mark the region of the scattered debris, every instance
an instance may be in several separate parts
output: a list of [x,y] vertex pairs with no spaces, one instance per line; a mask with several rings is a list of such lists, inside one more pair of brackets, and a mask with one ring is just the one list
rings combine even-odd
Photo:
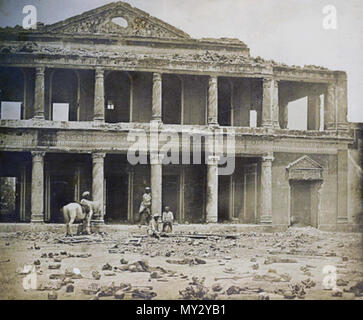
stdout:
[[302,280],[301,282],[304,286],[305,288],[309,289],[313,287],[315,287],[316,283],[312,280],[309,278],[305,280]]
[[263,292],[263,289],[259,288],[239,287],[234,285],[233,285],[226,290],[226,294],[229,295],[245,293],[245,294],[248,293],[248,294],[253,293],[259,294],[259,293]]
[[348,281],[341,279],[337,279],[336,284],[338,286],[347,286],[349,282],[350,281]]
[[288,258],[284,258],[272,256],[268,257],[267,257],[264,262],[265,265],[276,263],[297,263],[297,260]]
[[132,244],[136,246],[140,246],[141,244],[141,242],[143,238],[141,237],[136,237],[138,238],[134,238],[128,239],[129,240],[125,243],[128,244]]
[[234,286],[229,287],[226,291],[226,294],[229,295],[235,294],[239,294],[242,290],[240,287],[236,286],[232,285]]
[[277,274],[279,273],[273,274],[270,273],[261,275],[257,274],[252,277],[254,281],[259,281],[276,282],[288,282],[291,280],[291,276],[285,273],[283,274]]
[[56,292],[52,291],[48,293],[48,300],[57,300],[58,296]]
[[108,263],[106,263],[106,264],[102,266],[102,271],[108,270],[112,270],[114,268]]
[[135,289],[132,293],[132,298],[137,299],[146,300],[150,300],[156,296],[157,295],[156,293],[152,291],[146,290]]
[[103,242],[103,241],[102,237],[98,237],[95,235],[91,235],[87,236],[77,236],[67,237],[55,238],[55,241],[61,243],[69,244],[82,243],[99,243]]
[[341,290],[337,288],[334,290],[333,289],[332,296],[335,297],[342,297],[343,295],[343,294],[342,290]]
[[74,292],[74,285],[72,284],[68,284],[66,287],[66,292],[69,293]]
[[178,260],[166,260],[167,263],[174,264],[189,265],[193,265],[206,264],[206,261],[202,259],[198,258],[184,258],[186,259]]
[[258,292],[258,300],[270,300],[270,299],[269,295],[264,292],[260,292],[259,294]]
[[10,259],[5,259],[7,260],[0,260],[0,263],[3,263],[10,262]]
[[179,293],[183,300],[212,300],[216,299],[217,295],[217,293],[209,293],[209,289],[204,285],[205,278],[199,279],[197,277],[193,277],[193,282],[191,282],[189,287],[187,287],[183,290],[180,290]]
[[122,266],[117,268],[122,271],[139,272],[150,272],[150,268],[148,262],[145,260],[141,260],[136,262]]
[[215,284],[212,286],[212,290],[215,292],[219,292],[223,289],[221,285],[219,284]]
[[96,280],[100,280],[101,278],[101,274],[97,271],[92,271],[92,277]]
[[125,292],[122,290],[118,290],[114,295],[115,299],[119,299],[120,300],[124,298],[125,296]]
[[358,282],[348,290],[345,290],[348,292],[352,292],[357,297],[363,296],[363,281],[359,281],[361,282]]

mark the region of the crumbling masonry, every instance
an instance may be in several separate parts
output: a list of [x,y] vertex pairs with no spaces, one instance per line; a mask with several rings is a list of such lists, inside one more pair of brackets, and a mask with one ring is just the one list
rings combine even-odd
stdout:
[[[36,223],[61,222],[60,208],[68,202],[79,201],[83,191],[91,190],[93,199],[104,203],[105,222],[97,216],[97,223],[135,223],[138,219],[137,212],[144,188],[151,185],[154,211],[160,211],[163,205],[169,205],[179,223],[225,222],[229,221],[250,224],[262,224],[282,230],[292,222],[328,230],[357,230],[361,221],[357,132],[347,121],[347,73],[314,66],[296,67],[251,57],[247,46],[237,39],[194,39],[174,27],[122,2],[115,2],[51,25],[38,24],[37,30],[24,30],[18,27],[0,29],[0,83],[2,104],[0,126],[0,173],[4,190],[6,178],[13,178],[15,192],[13,209],[0,208],[1,222],[11,221]],[[150,123],[157,124],[158,131],[207,135],[216,130],[233,128],[235,133],[236,167],[232,175],[218,176],[218,158],[202,156],[202,164],[164,164],[160,155],[148,154],[148,164],[129,165],[126,152],[132,144],[127,138],[129,132],[150,131]],[[304,97],[307,102],[306,130],[291,130],[288,123],[289,103]],[[6,119],[5,105],[20,106],[18,119]],[[181,142],[177,147],[183,150]]]

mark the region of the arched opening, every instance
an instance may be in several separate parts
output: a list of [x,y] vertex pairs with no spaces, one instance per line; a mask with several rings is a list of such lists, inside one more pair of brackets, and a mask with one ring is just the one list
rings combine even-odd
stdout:
[[109,123],[129,122],[130,118],[130,78],[128,73],[116,71],[113,71],[107,75],[105,79],[105,103],[106,107],[105,114],[105,121]]
[[78,121],[79,117],[79,80],[76,72],[71,70],[56,70],[51,76],[51,92],[50,96],[51,101],[50,118],[54,121]]
[[10,68],[6,67],[1,69],[0,86],[0,119],[24,119],[24,76],[22,71],[18,68]]

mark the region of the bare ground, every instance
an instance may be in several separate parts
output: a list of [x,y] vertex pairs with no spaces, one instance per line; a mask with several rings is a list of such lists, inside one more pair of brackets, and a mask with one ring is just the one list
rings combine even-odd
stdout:
[[[56,296],[57,300],[66,299],[204,299],[363,299],[363,290],[362,286],[363,274],[362,233],[341,233],[323,232],[310,227],[306,228],[292,228],[280,233],[263,233],[249,232],[236,234],[237,239],[214,236],[206,239],[193,239],[186,237],[163,238],[159,239],[144,237],[139,245],[127,242],[134,237],[136,232],[117,231],[92,235],[89,242],[70,244],[59,243],[56,238],[63,238],[63,234],[52,232],[12,232],[0,234],[0,299],[48,299]],[[30,265],[35,267],[37,289],[32,289],[25,283],[29,272],[24,266]],[[142,227],[136,233],[145,236],[147,227]],[[336,275],[336,285],[332,290],[326,290],[333,282]],[[331,274],[325,273],[329,270],[334,270]]]

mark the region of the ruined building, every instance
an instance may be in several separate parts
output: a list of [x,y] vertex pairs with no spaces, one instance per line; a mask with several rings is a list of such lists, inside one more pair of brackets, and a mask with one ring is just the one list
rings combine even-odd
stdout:
[[[97,223],[137,223],[140,203],[145,186],[152,186],[153,212],[160,212],[163,205],[169,205],[179,223],[233,222],[271,226],[277,230],[286,228],[292,222],[328,230],[356,230],[360,222],[359,165],[357,131],[347,121],[347,73],[314,66],[296,67],[252,57],[246,44],[236,39],[194,39],[182,31],[123,2],[115,2],[51,25],[38,24],[36,29],[26,30],[19,27],[0,29],[0,67],[1,111],[0,130],[1,222],[55,223],[63,221],[59,209],[68,202],[79,201],[83,191],[90,190],[93,199],[103,202],[104,216],[95,217]],[[220,157],[207,155],[201,143],[201,163],[166,164],[161,156],[149,150],[147,163],[131,165],[126,153],[134,142],[127,138],[131,132],[150,132],[150,122],[157,132],[208,136],[215,131],[228,133],[233,129],[235,141],[235,171],[229,175],[217,175]],[[298,129],[291,126],[289,112],[295,112],[303,127]],[[183,152],[185,146],[181,138],[176,147]]]

